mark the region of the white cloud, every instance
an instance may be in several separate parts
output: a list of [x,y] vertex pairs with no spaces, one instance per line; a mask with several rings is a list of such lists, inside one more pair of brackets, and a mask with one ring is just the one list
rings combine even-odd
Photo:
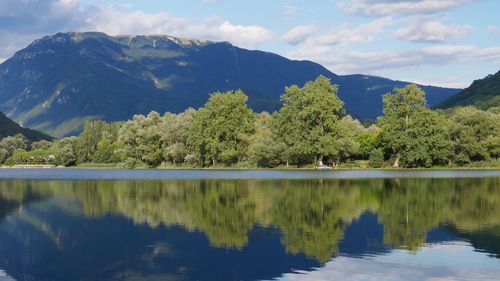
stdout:
[[[386,17],[378,19],[365,23],[361,24],[355,27],[351,27],[345,23],[336,28],[332,28],[329,32],[313,37],[309,36],[300,42],[298,49],[303,49],[307,54],[307,50],[312,50],[314,54],[314,49],[317,52],[323,52],[328,50],[333,46],[345,46],[360,43],[369,43],[373,41],[376,35],[382,32],[386,26],[390,25],[394,22],[391,17]],[[294,39],[291,35],[289,39]]]
[[261,43],[268,41],[273,37],[271,32],[265,28],[257,25],[244,26],[242,25],[235,25],[226,20],[218,26],[219,35],[220,39],[227,40],[241,46],[253,47]]
[[[395,281],[400,280],[414,281],[421,280],[490,280],[500,275],[500,269],[495,259],[488,257],[486,253],[476,252],[470,244],[457,241],[433,245],[428,243],[418,253],[412,253],[402,250],[394,250],[388,254],[357,258],[342,256],[334,258],[323,266],[311,271],[301,271],[293,273],[287,273],[278,280],[300,281],[349,280]],[[474,262],[470,263],[464,262],[464,257]]]
[[347,13],[352,14],[362,14],[368,16],[380,16],[400,14],[430,14],[446,10],[479,0],[342,0],[337,5],[338,8]]
[[112,35],[123,34],[163,34],[181,37],[188,37],[218,41],[227,41],[243,47],[254,48],[260,44],[273,38],[272,32],[262,26],[254,25],[239,25],[217,17],[210,17],[197,21],[187,18],[174,16],[166,12],[149,13],[141,11],[130,11],[130,7],[122,5],[100,6],[93,5],[81,7],[79,0],[56,0],[34,1],[0,0],[0,39],[0,57],[10,57],[16,51],[24,47],[34,40],[41,37],[58,32],[75,31],[101,31]]
[[446,41],[450,39],[455,39],[462,38],[466,36],[472,31],[472,27],[467,25],[466,26],[456,25],[446,25],[438,21],[434,20],[429,21],[424,18],[417,18],[411,22],[408,26],[398,29],[394,34],[397,38],[417,42],[442,42]]
[[324,45],[311,48],[304,44],[302,44],[288,54],[290,58],[311,60],[322,64],[326,67],[335,72],[340,74],[363,73],[382,75],[388,71],[392,71],[417,68],[430,65],[439,66],[450,64],[462,64],[482,62],[500,63],[500,47],[481,48],[473,45],[442,45],[432,46],[410,51],[398,52],[388,51],[366,52],[357,51],[346,48],[335,48],[331,46]]
[[316,31],[317,27],[314,25],[301,25],[303,26],[298,26],[293,28],[286,33],[280,39],[292,45],[296,45],[303,42],[304,41],[312,35]]
[[494,35],[500,35],[500,27],[494,26],[488,26],[486,30],[489,34]]
[[204,19],[202,23],[193,23],[190,19],[173,16],[165,12],[161,12],[152,14],[139,11],[131,12],[124,12],[118,11],[112,7],[108,7],[102,10],[95,16],[90,17],[88,21],[95,29],[112,35],[123,34],[166,34],[181,37],[187,37],[219,41],[228,41],[242,47],[254,48],[260,44],[273,38],[272,33],[267,29],[261,26],[255,25],[237,25],[217,17],[209,17]]
[[212,4],[218,3],[220,1],[218,0],[202,0],[203,3]]

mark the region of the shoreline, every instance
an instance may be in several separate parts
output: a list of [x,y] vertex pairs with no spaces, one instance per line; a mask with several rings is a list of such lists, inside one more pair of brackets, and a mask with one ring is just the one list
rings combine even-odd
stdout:
[[167,167],[147,168],[143,167],[135,168],[128,168],[117,166],[88,165],[67,167],[48,165],[20,165],[14,166],[0,165],[0,169],[19,169],[23,170],[30,169],[42,169],[73,170],[77,169],[88,170],[117,170],[140,171],[315,171],[322,172],[345,171],[456,171],[479,170],[500,170],[500,167],[491,166],[493,167],[443,167],[421,168],[394,168],[386,167],[388,168],[342,167],[333,168],[326,170],[322,170],[314,168],[305,167],[301,168],[297,167],[289,168],[282,167],[274,168],[244,167]]

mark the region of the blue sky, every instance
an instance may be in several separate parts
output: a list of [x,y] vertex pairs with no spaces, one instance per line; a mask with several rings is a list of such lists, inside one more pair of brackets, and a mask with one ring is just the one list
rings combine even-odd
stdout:
[[34,39],[61,31],[101,31],[110,34],[166,34],[181,37],[230,42],[241,47],[271,51],[293,59],[305,59],[318,62],[338,74],[362,73],[427,84],[455,87],[466,87],[474,80],[500,70],[500,1],[494,0],[308,0],[123,0],[0,0],[0,60],[5,60],[17,50],[24,47]]

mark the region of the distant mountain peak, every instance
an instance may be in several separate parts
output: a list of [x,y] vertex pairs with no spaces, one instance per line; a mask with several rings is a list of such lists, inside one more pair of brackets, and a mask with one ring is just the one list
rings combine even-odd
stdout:
[[[84,121],[90,119],[102,119],[113,121],[129,119],[135,114],[145,114],[153,110],[160,112],[180,112],[189,107],[201,107],[212,92],[242,89],[249,97],[249,105],[256,111],[275,111],[281,106],[280,97],[286,87],[294,84],[302,85],[322,74],[339,86],[339,96],[344,101],[347,111],[360,119],[375,118],[382,113],[382,95],[409,83],[366,75],[337,75],[320,65],[309,61],[295,61],[273,53],[243,49],[229,43],[179,38],[167,35],[126,35],[112,36],[99,32],[68,32],[44,37],[34,42],[0,65],[0,110],[7,112],[17,121],[27,126],[58,136],[78,133]],[[459,90],[431,87],[425,87],[430,106],[442,101]]]

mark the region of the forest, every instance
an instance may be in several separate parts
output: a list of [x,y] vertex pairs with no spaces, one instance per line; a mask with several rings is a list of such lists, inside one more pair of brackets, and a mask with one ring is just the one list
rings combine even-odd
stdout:
[[248,98],[242,90],[212,93],[204,106],[197,110],[191,108],[179,114],[169,113],[162,115],[154,111],[146,115],[136,115],[129,121],[108,123],[101,120],[87,120],[80,136],[67,137],[51,141],[46,140],[31,142],[21,134],[3,138],[0,142],[0,164],[8,165],[21,164],[51,164],[59,166],[87,165],[91,163],[128,168],[194,168],[199,167],[272,168],[329,166],[343,168],[420,168],[443,167],[500,167],[500,107],[492,107],[485,111],[471,106],[434,110],[427,107],[425,92],[415,85],[397,88],[383,96],[383,115],[376,120],[366,120],[361,122],[346,112],[342,102],[337,95],[339,88],[324,76],[319,76],[316,80],[308,82],[302,87],[295,85],[286,88],[281,98],[283,104],[280,111],[255,113],[247,105]]

